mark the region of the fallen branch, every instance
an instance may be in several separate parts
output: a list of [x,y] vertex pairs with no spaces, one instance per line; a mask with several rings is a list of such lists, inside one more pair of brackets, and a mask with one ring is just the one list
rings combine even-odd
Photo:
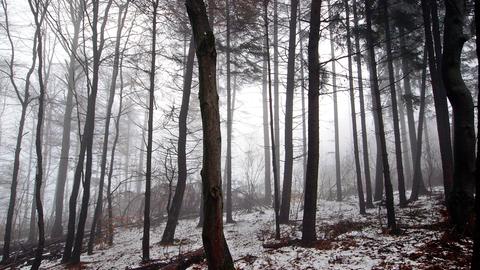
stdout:
[[173,257],[170,261],[158,260],[154,260],[146,263],[138,267],[131,268],[129,267],[125,268],[128,270],[158,270],[156,269],[171,270],[175,269],[178,270],[182,270],[187,268],[194,264],[202,262],[205,258],[205,254],[202,248],[189,252]]

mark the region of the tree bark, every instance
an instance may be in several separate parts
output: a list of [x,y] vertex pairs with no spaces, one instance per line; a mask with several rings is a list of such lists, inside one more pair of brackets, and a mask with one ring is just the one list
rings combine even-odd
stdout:
[[267,83],[268,85],[267,49],[268,43],[266,35],[264,38],[264,51],[262,73],[262,89],[263,111],[263,125],[264,147],[264,166],[265,180],[264,178],[265,192],[264,203],[267,205],[271,205],[272,196],[271,183],[271,168],[270,145],[269,131],[268,128],[269,127],[268,120],[268,90]]
[[445,1],[446,13],[444,27],[444,48],[441,67],[443,80],[448,98],[452,107],[454,120],[454,180],[451,193],[449,200],[449,207],[451,211],[451,220],[455,228],[459,232],[463,232],[468,221],[473,205],[473,192],[475,188],[475,144],[474,111],[473,100],[470,92],[463,80],[461,73],[461,56],[463,45],[467,38],[463,31],[464,22],[466,13],[466,2],[462,0],[456,1]]
[[308,96],[308,150],[307,167],[305,188],[304,211],[302,226],[302,241],[306,246],[316,240],[316,232],[315,228],[316,220],[317,193],[318,177],[319,147],[319,99],[320,77],[319,54],[318,49],[320,34],[320,24],[321,0],[312,0],[310,18],[310,28],[308,50],[309,87]]
[[203,167],[201,172],[202,180],[202,189],[204,204],[204,220],[202,232],[203,243],[209,269],[234,269],[233,261],[228,248],[223,232],[222,207],[221,160],[221,142],[220,121],[216,80],[216,60],[215,39],[209,23],[204,2],[200,0],[186,0],[187,11],[193,31],[194,40],[196,47],[197,58],[199,65],[199,93],[203,131]]
[[282,199],[279,219],[281,223],[288,223],[289,219],[292,184],[293,168],[293,106],[295,82],[295,58],[296,54],[295,49],[297,32],[296,32],[298,0],[292,0],[291,3],[289,30],[289,45],[288,52],[287,75],[286,100],[285,113],[285,152],[284,175],[282,194]]
[[[360,159],[359,155],[357,131],[356,111],[355,104],[355,97],[353,79],[353,71],[352,54],[353,54],[351,41],[350,20],[350,12],[348,2],[348,0],[344,1],[346,16],[346,34],[348,61],[348,77],[349,83],[350,103],[351,107],[352,127],[352,133],[354,149],[355,168],[356,174],[356,181],[358,194],[360,214],[366,214],[366,209],[363,188],[361,173]],[[337,200],[338,198],[338,192],[337,194]]]
[[179,117],[179,130],[177,155],[178,177],[177,184],[170,209],[169,208],[167,221],[161,242],[165,244],[173,243],[175,231],[182,205],[187,178],[186,142],[187,138],[187,118],[188,114],[192,80],[195,51],[195,46],[192,37],[189,47],[184,78],[182,101]]

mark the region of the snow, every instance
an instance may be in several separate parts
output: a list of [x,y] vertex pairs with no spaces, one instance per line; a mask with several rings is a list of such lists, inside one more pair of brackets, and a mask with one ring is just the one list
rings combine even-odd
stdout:
[[[441,195],[439,191],[423,198],[403,209],[396,206],[397,222],[402,230],[401,234],[396,236],[387,234],[384,229],[386,221],[386,211],[383,206],[367,210],[367,215],[363,216],[359,214],[356,197],[348,197],[342,202],[319,200],[317,212],[317,237],[322,240],[313,248],[306,248],[296,245],[273,249],[263,248],[264,243],[275,243],[274,233],[273,211],[269,209],[257,209],[249,213],[240,211],[235,214],[236,223],[224,225],[224,232],[237,269],[423,269],[436,264],[442,269],[467,269],[457,265],[455,256],[437,256],[429,253],[424,249],[436,247],[437,243],[443,243],[444,229],[435,229],[434,225],[443,222],[442,211],[446,211],[441,202]],[[82,261],[87,269],[123,269],[139,266],[141,259],[141,246],[142,228],[120,229],[116,231],[113,248],[100,249],[97,245],[94,255],[82,254]],[[167,261],[175,256],[201,247],[201,228],[196,228],[197,220],[181,220],[177,228],[175,245],[163,246],[159,244],[165,224],[151,229],[151,259]],[[281,226],[282,239],[301,239],[301,217],[286,225]],[[451,243],[450,247],[467,256],[471,251],[471,241],[467,240]],[[44,261],[41,267],[49,269],[64,269],[58,261]],[[206,262],[189,267],[189,269],[207,269]]]

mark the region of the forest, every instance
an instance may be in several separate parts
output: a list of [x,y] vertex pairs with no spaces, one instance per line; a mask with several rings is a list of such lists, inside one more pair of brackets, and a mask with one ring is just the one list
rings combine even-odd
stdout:
[[209,269],[213,270],[248,269],[480,269],[480,88],[480,0],[60,0],[0,0],[0,269]]

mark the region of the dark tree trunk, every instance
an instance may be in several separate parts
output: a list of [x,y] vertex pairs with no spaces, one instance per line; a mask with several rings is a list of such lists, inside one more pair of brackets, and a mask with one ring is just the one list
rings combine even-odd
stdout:
[[17,198],[17,189],[20,164],[20,157],[27,110],[30,102],[30,78],[34,71],[37,57],[37,50],[36,50],[38,41],[36,31],[34,35],[32,54],[32,63],[27,73],[26,77],[23,97],[21,97],[16,82],[14,70],[15,52],[15,47],[10,33],[8,17],[8,10],[6,1],[2,1],[2,6],[5,13],[5,28],[11,51],[11,55],[9,64],[9,79],[21,104],[21,113],[18,130],[14,156],[12,179],[10,190],[10,196],[6,220],[2,259],[2,263],[7,263],[10,259],[10,245],[12,237],[12,231],[15,209],[15,205]]
[[[474,241],[472,257],[471,266],[471,270],[476,270],[480,269],[480,143],[477,143],[477,149],[476,147],[477,154],[475,168],[476,168],[475,175],[475,219],[476,219],[473,236],[473,241]],[[480,35],[480,0],[475,0],[474,14],[475,20],[475,33],[477,37],[476,40],[476,49],[477,61],[480,61],[480,38],[478,38]],[[480,84],[477,84],[477,119],[480,119]],[[480,141],[480,121],[477,120],[477,141]],[[477,80],[480,80],[480,68],[477,71]]]
[[373,109],[377,117],[378,125],[378,133],[380,144],[380,148],[382,155],[382,162],[384,183],[385,189],[388,227],[391,232],[397,232],[394,207],[393,188],[391,182],[387,151],[383,118],[381,102],[381,98],[377,74],[377,68],[372,31],[372,4],[373,0],[367,0],[365,7],[366,22],[367,26],[366,32],[367,46],[369,53],[371,73],[372,76],[371,83],[373,90],[373,96],[374,100]]
[[280,142],[280,108],[279,71],[279,48],[278,25],[278,0],[273,0],[273,69],[274,69],[273,73],[274,77],[273,81],[274,99],[274,125],[275,133],[274,135],[276,146],[275,152],[277,153],[276,166],[279,173],[280,171]]
[[351,107],[352,127],[353,131],[352,135],[353,137],[354,153],[356,176],[356,180],[359,202],[360,215],[366,214],[365,207],[365,203],[361,173],[360,159],[359,155],[357,131],[356,111],[355,104],[355,97],[353,79],[353,71],[352,54],[353,54],[351,41],[350,20],[350,13],[348,2],[348,0],[345,0],[344,2],[346,13],[346,35],[347,43],[348,65],[348,77],[349,83],[350,103]]
[[280,226],[279,209],[280,205],[279,192],[279,169],[277,165],[279,164],[277,161],[278,156],[276,144],[277,143],[276,138],[274,134],[274,123],[275,119],[272,104],[272,87],[270,59],[269,43],[268,12],[268,0],[264,0],[264,20],[265,28],[266,50],[267,65],[268,81],[269,103],[270,121],[270,133],[272,156],[272,164],[274,184],[274,201],[275,223],[275,238],[280,240]]
[[365,105],[363,87],[363,83],[362,64],[361,60],[362,58],[360,46],[360,38],[358,32],[358,22],[356,0],[355,0],[352,7],[353,11],[354,20],[354,24],[356,31],[354,32],[355,40],[355,51],[358,81],[360,108],[362,134],[363,158],[364,168],[366,187],[366,208],[373,208],[373,203],[371,181],[370,167],[369,156],[367,133],[366,119],[365,112]]
[[308,98],[308,150],[307,167],[305,187],[304,212],[302,226],[302,241],[306,246],[316,240],[316,232],[315,228],[316,220],[317,193],[318,177],[319,147],[319,101],[320,75],[319,54],[318,49],[320,34],[320,22],[321,0],[312,0],[310,18],[310,28],[308,50],[309,87]]
[[73,14],[78,14],[74,22],[73,20],[74,27],[67,77],[68,78],[67,85],[67,93],[63,123],[62,144],[58,172],[54,203],[55,201],[55,215],[51,235],[52,238],[59,238],[63,236],[63,216],[65,187],[67,179],[70,144],[70,139],[73,105],[73,97],[76,85],[76,70],[77,62],[75,55],[79,45],[79,40],[81,17],[83,13],[82,8],[74,7],[74,3],[70,3],[70,9]]
[[117,79],[119,71],[120,55],[120,43],[122,31],[125,21],[128,8],[128,2],[123,6],[119,7],[117,23],[118,21],[114,53],[112,76],[110,84],[109,95],[107,105],[106,117],[102,150],[100,175],[97,200],[92,220],[87,250],[88,254],[92,254],[95,239],[99,237],[101,233],[101,224],[102,222],[101,218],[103,210],[104,185],[107,166],[108,145],[110,130],[110,124],[112,113],[112,109],[115,97]]
[[192,26],[197,57],[199,65],[199,95],[202,119],[203,133],[203,167],[201,172],[202,178],[202,189],[204,204],[204,220],[202,232],[203,244],[209,269],[234,269],[233,261],[228,248],[223,232],[222,207],[221,160],[221,142],[220,121],[216,80],[216,60],[215,39],[209,23],[204,2],[200,0],[187,0],[186,3],[188,15]]
[[146,162],[145,185],[144,219],[142,245],[142,261],[146,262],[150,260],[150,215],[151,193],[152,163],[153,133],[153,119],[155,83],[156,55],[157,25],[157,20],[159,0],[155,0],[153,3],[153,8],[152,13],[153,17],[152,28],[151,59],[151,64],[149,74],[149,79],[150,83],[149,90],[148,123],[147,136]]
[[[303,191],[305,187],[305,176],[307,165],[307,125],[305,103],[305,79],[304,72],[305,68],[304,64],[303,41],[303,36],[304,35],[300,34],[299,38],[300,56],[299,54],[300,60],[299,58],[300,63],[301,95],[301,104],[302,126],[302,146],[303,174],[303,178],[304,178],[302,182],[303,186]],[[298,8],[298,26],[300,33],[302,33],[301,20],[302,22],[301,13],[301,4],[299,1]]]
[[178,179],[171,206],[168,212],[168,217],[161,243],[168,244],[173,243],[175,231],[182,205],[187,178],[186,142],[187,138],[187,120],[189,105],[192,81],[193,69],[195,53],[195,46],[192,39],[190,42],[186,65],[186,70],[184,76],[184,80],[182,100],[179,117],[178,157],[177,159],[178,173]]
[[391,100],[391,104],[393,117],[394,134],[396,162],[397,172],[398,176],[397,178],[398,182],[399,200],[401,207],[405,206],[407,202],[406,197],[405,191],[403,162],[401,141],[398,112],[397,97],[395,82],[395,78],[393,64],[392,47],[391,40],[390,25],[388,11],[388,0],[382,0],[385,31],[386,46],[388,71],[389,77],[389,84]]
[[[442,79],[440,75],[440,65],[438,60],[441,56],[439,41],[434,43],[432,36],[436,40],[440,38],[436,35],[432,35],[431,22],[431,10],[430,3],[434,1],[422,0],[421,2],[424,25],[426,47],[428,55],[428,60],[436,115],[437,128],[440,148],[443,174],[443,180],[446,200],[448,201],[449,195],[451,191],[453,182],[453,158],[450,133],[450,128],[448,107],[446,94]],[[414,200],[417,198],[410,198],[410,200]]]
[[289,30],[289,45],[288,52],[287,75],[286,100],[285,113],[285,153],[284,174],[282,194],[282,199],[279,219],[281,223],[288,223],[289,219],[292,183],[293,167],[293,105],[295,82],[295,58],[296,54],[295,50],[296,44],[296,36],[297,12],[299,0],[292,0],[291,3]]
[[454,120],[454,180],[449,200],[449,206],[451,213],[451,220],[457,231],[462,233],[467,223],[473,206],[473,192],[475,188],[475,144],[474,111],[473,100],[470,92],[464,82],[461,73],[461,56],[463,45],[467,38],[463,31],[466,12],[466,2],[462,0],[457,1],[445,1],[446,11],[444,33],[444,50],[442,58],[442,74],[447,96],[452,107]]
[[45,230],[43,209],[42,200],[43,163],[42,150],[42,132],[44,113],[44,105],[46,92],[43,75],[43,52],[42,27],[45,12],[48,4],[40,4],[39,0],[34,1],[30,0],[28,1],[31,11],[34,16],[34,20],[36,28],[37,41],[38,69],[37,67],[38,74],[39,92],[40,90],[38,112],[37,116],[36,137],[35,144],[36,148],[37,164],[35,180],[35,190],[34,194],[35,198],[36,206],[38,229],[38,242],[34,261],[33,261],[31,269],[35,270],[39,269],[42,259],[45,242]]

